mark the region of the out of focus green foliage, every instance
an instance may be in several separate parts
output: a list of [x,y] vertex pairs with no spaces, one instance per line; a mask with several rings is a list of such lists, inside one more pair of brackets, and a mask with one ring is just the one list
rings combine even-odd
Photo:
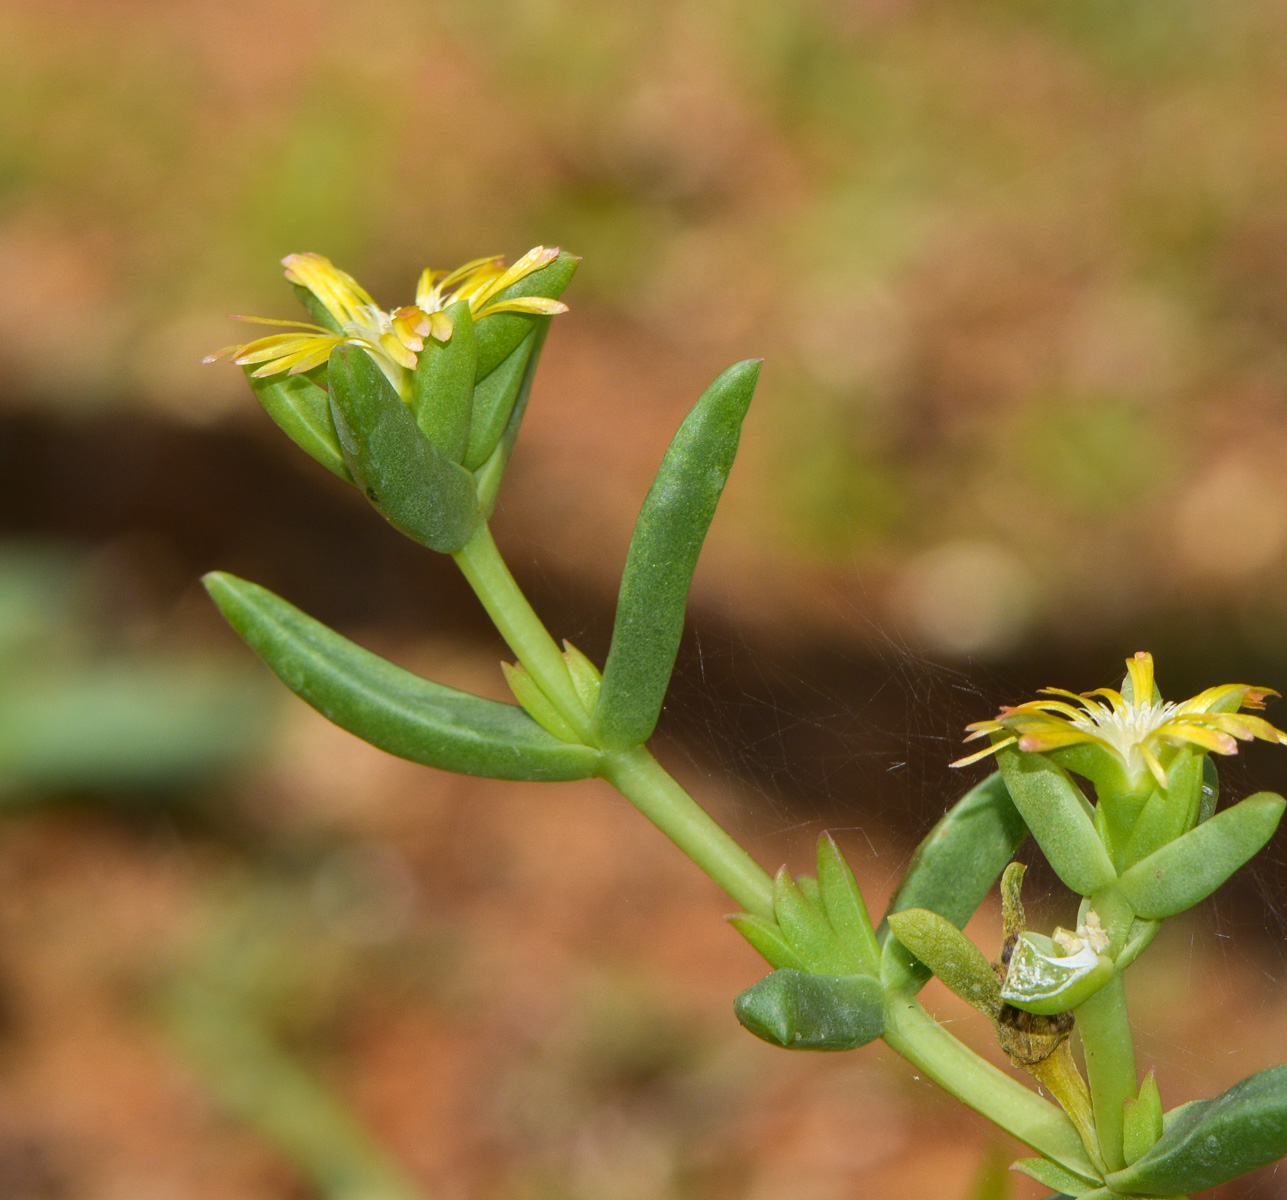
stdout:
[[66,548],[44,544],[0,543],[0,805],[77,792],[131,794],[173,790],[206,784],[212,774],[228,769],[260,739],[272,702],[257,678],[215,660],[184,658],[172,653],[134,653],[121,646],[103,645],[93,619],[92,579],[81,557]]

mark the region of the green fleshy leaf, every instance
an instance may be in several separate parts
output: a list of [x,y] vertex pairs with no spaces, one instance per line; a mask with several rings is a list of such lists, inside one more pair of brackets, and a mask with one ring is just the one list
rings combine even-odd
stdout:
[[1202,1191],[1260,1168],[1287,1154],[1287,1066],[1277,1066],[1249,1077],[1214,1098],[1189,1104],[1169,1115],[1165,1131],[1159,1141],[1135,1163],[1107,1178],[1110,1188],[1126,1196],[1169,1197]]
[[1028,830],[999,773],[994,773],[964,795],[935,825],[918,847],[889,906],[889,914],[913,908],[924,908],[940,914],[960,929],[969,920],[1026,837]]
[[454,463],[462,463],[468,443],[474,392],[476,361],[475,333],[468,302],[461,300],[448,305],[443,312],[452,322],[452,335],[445,343],[426,336],[412,379],[411,410],[420,429],[444,457]]
[[227,620],[289,688],[331,721],[380,749],[415,762],[463,774],[512,780],[576,780],[597,774],[601,756],[589,747],[565,744],[541,728],[521,708],[477,697],[418,677],[357,646],[266,589],[226,573],[215,572],[204,577],[207,589]]
[[829,833],[824,832],[819,838],[817,850],[817,879],[821,906],[834,932],[843,953],[855,967],[874,975],[879,973],[880,949],[865,902],[852,870]]
[[331,472],[350,482],[354,480],[345,461],[332,418],[328,391],[305,375],[292,375],[281,373],[257,379],[250,373],[256,368],[252,365],[245,368],[247,379],[254,394],[268,415],[296,445]]
[[729,922],[771,966],[780,969],[807,971],[807,965],[787,940],[777,923],[752,914],[740,913],[726,918]]
[[788,969],[776,971],[736,997],[734,1008],[739,1022],[758,1037],[785,1048],[828,1051],[853,1049],[872,1041],[883,1033],[883,991],[878,981],[869,975],[823,976]]
[[467,469],[478,470],[494,451],[506,428],[515,406],[535,346],[553,318],[536,316],[538,327],[532,330],[493,372],[478,381],[472,390],[471,412],[463,461]]
[[1156,921],[1183,912],[1211,894],[1268,842],[1278,825],[1287,802],[1274,793],[1259,793],[1220,813],[1135,864],[1122,875],[1116,887],[1140,917]]
[[[938,913],[959,928],[966,924],[1029,833],[998,772],[992,774],[964,795],[936,824],[918,847],[876,933],[882,938],[890,915],[916,907]],[[890,985],[916,991],[928,980],[931,972],[895,939],[892,945],[887,943],[882,958],[882,976]]]
[[1007,747],[998,752],[997,759],[1001,774],[1015,804],[1052,867],[1067,886],[1079,895],[1089,896],[1116,880],[1116,871],[1093,825],[1088,802],[1068,773],[1041,755]]
[[1040,1157],[1021,1159],[1013,1163],[1011,1169],[1027,1175],[1042,1184],[1054,1188],[1061,1195],[1072,1198],[1080,1197],[1101,1188],[1101,1182],[1081,1178],[1065,1168],[1046,1159]]
[[841,950],[835,935],[823,912],[814,905],[792,878],[787,868],[783,866],[774,879],[774,910],[778,925],[806,970],[819,974],[848,974],[853,968]]
[[507,684],[523,709],[543,728],[564,742],[576,743],[578,739],[576,732],[545,695],[537,683],[523,666],[502,662],[502,670]]
[[[534,332],[532,350],[527,357],[518,392],[503,433],[487,460],[474,472],[478,497],[485,516],[490,517],[494,507],[503,475],[514,450],[529,400],[532,386],[551,318],[541,318]],[[477,404],[479,394],[475,388],[475,399]]]
[[429,549],[449,553],[461,549],[482,519],[472,475],[443,456],[424,434],[384,374],[368,354],[356,346],[340,346],[331,354],[329,372],[332,414],[345,460],[370,503],[399,531]]
[[[477,353],[477,379],[481,381],[498,367],[531,332],[538,322],[549,319],[538,314],[502,313],[483,317],[476,321]],[[494,297],[492,302],[530,296],[540,296],[556,299],[565,290],[580,261],[578,256],[563,251],[553,262],[518,281]]]
[[596,704],[601,684],[601,674],[591,660],[575,646],[565,639],[563,643],[564,658],[567,664],[579,700],[586,711],[591,712]]
[[760,369],[759,360],[747,360],[727,369],[706,391],[685,419],[666,453],[636,523],[621,584],[611,646],[604,671],[603,688],[593,722],[598,742],[609,749],[622,749],[645,742],[657,724],[679,646],[690,584],[701,546],[734,461],[743,420],[751,400]]
[[1001,1008],[1000,984],[988,960],[969,938],[943,917],[926,909],[911,909],[890,915],[889,923],[895,937],[941,980],[949,989],[972,1006],[994,1017]]
[[1127,1098],[1124,1102],[1123,1150],[1125,1162],[1129,1165],[1139,1160],[1161,1137],[1164,1131],[1164,1116],[1155,1072],[1149,1071],[1140,1087],[1138,1098]]
[[825,917],[824,905],[819,884],[815,877],[807,875],[798,875],[795,880],[796,885],[815,910]]

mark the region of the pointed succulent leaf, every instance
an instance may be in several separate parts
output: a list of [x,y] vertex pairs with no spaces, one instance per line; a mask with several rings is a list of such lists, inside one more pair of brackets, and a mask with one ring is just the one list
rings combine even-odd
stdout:
[[1123,1152],[1127,1165],[1134,1163],[1146,1153],[1161,1137],[1164,1131],[1163,1112],[1155,1072],[1150,1071],[1140,1086],[1138,1098],[1127,1098],[1124,1103]]
[[780,969],[808,970],[806,963],[792,946],[776,922],[752,914],[740,913],[727,918],[729,922],[771,966]]
[[1000,985],[990,963],[969,938],[943,917],[924,909],[911,909],[891,915],[889,922],[895,937],[941,980],[955,994],[984,1013],[994,1017],[1001,1008]]
[[[966,793],[938,822],[918,847],[876,934],[883,938],[889,914],[920,907],[938,913],[959,928],[965,925],[1028,834],[1027,827],[1011,799],[999,773],[994,773]],[[890,985],[917,991],[928,979],[931,973],[896,941],[882,956],[882,975]]]
[[1063,955],[1050,939],[1034,933],[1022,933],[1015,943],[1000,994],[1002,1000],[1014,1007],[1037,1014],[1051,1016],[1076,1008],[1101,989],[1114,976],[1114,963],[1105,955],[1096,953],[1088,944],[1074,954]]
[[601,744],[610,749],[623,749],[647,741],[657,723],[678,651],[690,583],[701,547],[734,461],[743,420],[751,400],[760,368],[759,360],[747,360],[727,369],[706,391],[685,419],[666,453],[636,523],[621,584],[613,634],[594,726]]
[[864,1045],[883,1034],[883,991],[878,981],[869,975],[826,976],[780,969],[737,996],[734,1007],[737,1018],[749,1031],[766,1041],[789,1049],[848,1050]]
[[467,445],[463,460],[467,469],[475,470],[483,464],[496,447],[509,421],[538,338],[548,327],[551,317],[537,317],[538,324],[493,371],[473,386]]
[[579,700],[586,711],[592,712],[597,699],[601,683],[601,674],[591,660],[576,647],[565,639],[563,643],[563,654]]
[[544,730],[520,708],[477,697],[420,678],[359,647],[263,587],[217,571],[204,577],[207,590],[228,621],[290,689],[336,724],[377,747],[402,758],[462,774],[517,780],[568,780],[596,775],[601,757],[590,747],[565,744]]
[[807,875],[798,875],[795,880],[796,884],[801,892],[813,907],[825,917],[825,912],[820,887],[816,877]]
[[257,379],[251,374],[254,365],[245,368],[250,387],[267,414],[297,446],[331,472],[350,482],[353,478],[345,461],[332,418],[327,390],[305,374],[293,375],[282,373]]
[[879,973],[880,948],[862,895],[852,870],[831,835],[825,832],[819,838],[817,850],[817,876],[821,905],[846,958],[853,967],[874,975]]
[[[535,314],[500,313],[484,316],[476,322],[477,344],[477,378],[481,380],[494,371],[533,329],[537,322],[547,319]],[[580,261],[578,256],[563,251],[557,258],[546,266],[525,276],[493,298],[492,304],[528,296],[557,298],[567,286]]]
[[421,430],[443,456],[454,463],[462,463],[468,443],[473,403],[476,360],[475,333],[468,303],[462,300],[448,305],[444,311],[452,324],[451,337],[444,343],[430,337],[426,338],[412,377],[411,410]]
[[1220,813],[1136,863],[1124,873],[1115,887],[1141,918],[1159,920],[1187,910],[1211,894],[1266,844],[1278,825],[1287,802],[1274,793],[1259,793]]
[[1107,1182],[1114,1192],[1129,1196],[1168,1197],[1202,1191],[1238,1177],[1287,1155],[1287,1066],[1277,1066],[1253,1075],[1212,1099],[1188,1104],[1168,1115],[1165,1132],[1152,1148],[1130,1166],[1109,1176]]
[[578,739],[576,732],[545,695],[539,685],[522,665],[502,662],[502,672],[512,693],[526,712],[543,728],[564,742],[576,743]]
[[[534,331],[531,352],[525,356],[525,364],[515,399],[510,409],[508,420],[498,441],[486,459],[474,472],[478,497],[485,516],[489,517],[494,507],[503,475],[515,447],[530,396],[532,385],[551,318],[541,318]],[[475,405],[484,402],[475,388]]]
[[1055,872],[1071,890],[1083,896],[1095,893],[1116,879],[1116,872],[1092,821],[1089,803],[1066,771],[1052,763],[1044,756],[1007,747],[997,753],[999,769],[1013,801]]
[[379,367],[365,351],[355,346],[340,346],[332,352],[328,374],[332,414],[344,457],[353,476],[374,507],[400,532],[430,549],[451,554],[462,547],[482,519],[472,476],[457,464],[444,457],[422,431]]
[[1054,1187],[1059,1195],[1071,1198],[1081,1197],[1102,1187],[1101,1181],[1084,1179],[1047,1159],[1037,1157],[1021,1159],[1012,1164],[1012,1169],[1027,1175],[1045,1186]]
[[821,974],[845,974],[850,968],[833,931],[824,914],[804,893],[784,865],[774,879],[774,908],[778,926],[808,970]]

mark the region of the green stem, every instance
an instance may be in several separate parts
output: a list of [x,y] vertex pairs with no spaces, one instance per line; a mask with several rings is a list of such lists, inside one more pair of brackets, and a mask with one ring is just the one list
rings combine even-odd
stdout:
[[[911,996],[891,991],[886,1004],[884,1038],[891,1047],[946,1090],[1043,1155],[1090,1179],[1096,1176],[1075,1129],[1061,1111],[985,1061],[939,1026]],[[747,853],[661,766],[643,745],[604,756],[603,775],[698,866],[748,912],[773,920],[773,880]],[[506,642],[551,701],[578,731],[588,737],[589,719],[577,695],[562,654],[518,588],[484,523],[454,557]]]
[[501,556],[486,522],[482,522],[463,548],[455,553],[453,557],[507,644],[558,711],[582,737],[588,738],[589,718],[580,701],[562,653],[526,599]]
[[1097,1132],[1103,1157],[1110,1172],[1123,1169],[1123,1101],[1136,1096],[1138,1087],[1133,1046],[1122,975],[1118,972],[1111,981],[1075,1010],[1076,1023],[1083,1047]]
[[1099,1176],[1086,1154],[1074,1125],[1059,1109],[976,1054],[941,1027],[912,996],[895,991],[887,994],[884,1012],[884,1040],[897,1053],[948,1092],[1044,1156],[1090,1180]]
[[747,912],[774,920],[773,880],[727,832],[671,777],[644,746],[638,746],[630,750],[605,756],[604,778],[611,783]]

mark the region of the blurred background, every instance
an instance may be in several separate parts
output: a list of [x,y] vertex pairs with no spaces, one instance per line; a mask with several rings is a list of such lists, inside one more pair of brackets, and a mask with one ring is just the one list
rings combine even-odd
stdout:
[[[1051,683],[1080,690],[1118,682],[1127,654],[1152,649],[1164,694],[1178,699],[1219,681],[1287,686],[1287,9],[1282,0],[847,0],[376,0],[360,5],[301,0],[0,0],[0,1022],[0,1194],[8,1200],[723,1200],[972,1197],[1007,1145],[877,1047],[842,1056],[785,1055],[741,1032],[730,1003],[764,968],[720,919],[730,904],[604,785],[503,785],[453,778],[391,759],[334,729],[279,688],[221,624],[196,579],[217,566],[257,580],[369,646],[442,681],[504,699],[498,643],[449,563],[416,549],[275,430],[233,367],[199,359],[244,334],[227,313],[297,316],[277,261],[293,250],[326,253],[390,307],[409,301],[419,269],[556,243],[585,257],[554,328],[493,527],[514,569],[550,625],[601,662],[633,517],[673,429],[706,383],[735,358],[766,358],[742,453],[705,551],[658,753],[769,865],[805,866],[819,829],[836,829],[878,909],[924,831],[971,780],[948,770],[963,725]],[[1287,1058],[1287,857],[1277,844],[1193,919],[1173,924],[1132,978],[1144,1060],[1157,1068],[1168,1108]],[[1221,767],[1229,795],[1287,786],[1287,759],[1262,745]],[[989,1031],[932,988],[930,1005],[994,1060]],[[1043,920],[1074,915],[1048,875],[1034,874]],[[1221,1194],[1287,1196],[1271,1169]],[[990,951],[1000,926],[985,910],[970,931]]]

